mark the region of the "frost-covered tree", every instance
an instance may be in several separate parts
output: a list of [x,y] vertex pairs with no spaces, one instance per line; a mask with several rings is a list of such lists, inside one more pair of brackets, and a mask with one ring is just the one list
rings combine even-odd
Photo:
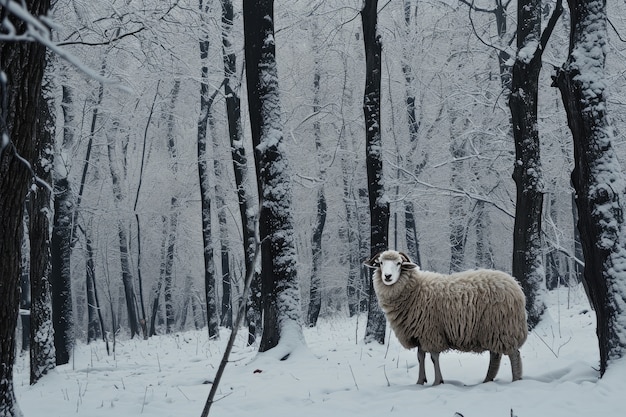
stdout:
[[[383,165],[381,126],[381,66],[382,44],[381,38],[378,32],[378,21],[377,0],[364,0],[361,16],[365,51],[366,69],[366,75],[363,108],[364,112],[366,130],[366,159],[370,215],[370,251],[372,256],[388,248],[388,233],[390,210],[389,202],[385,194],[382,163]],[[378,304],[373,288],[373,284],[370,280],[368,317],[365,338],[366,342],[373,341],[384,342],[386,324],[383,313]]]
[[[23,231],[24,200],[33,178],[32,166],[39,154],[34,138],[37,131],[37,113],[46,58],[46,47],[30,39],[18,38],[27,32],[27,23],[8,11],[4,2],[0,9],[3,21],[0,31],[0,324],[0,417],[16,417],[22,414],[17,404],[13,387],[13,370],[15,355],[15,331],[18,315],[21,250]],[[50,7],[49,0],[32,0],[24,3],[11,2],[11,7],[38,16],[47,14]],[[8,28],[15,29],[11,33]]]
[[597,332],[600,354],[600,375],[604,373],[612,361],[623,356],[626,348],[626,230],[626,180],[614,148],[614,129],[608,116],[605,68],[606,51],[608,46],[606,0],[568,0],[571,18],[569,54],[567,61],[557,72],[555,82],[561,93],[573,139],[575,165],[571,177],[576,193],[576,204],[578,208],[578,225],[585,263],[583,278],[597,318]]
[[255,148],[255,164],[259,196],[261,203],[259,226],[261,245],[261,287],[263,311],[263,333],[259,348],[261,352],[276,348],[277,356],[285,359],[295,347],[303,343],[299,285],[297,279],[296,255],[294,237],[294,227],[291,210],[292,204],[292,192],[289,174],[290,170],[283,141],[280,100],[274,36],[274,0],[244,0],[243,4],[246,75],[252,140]]
[[52,184],[53,144],[55,127],[54,123],[53,102],[50,97],[50,83],[46,81],[39,107],[39,114],[37,126],[36,146],[39,150],[39,157],[33,168],[38,178],[45,182],[44,186],[33,187],[29,199],[30,206],[29,227],[30,255],[30,292],[31,296],[30,323],[30,383],[34,384],[56,365],[50,286],[51,264],[50,253],[51,231],[53,219],[53,202],[52,189],[48,184]]
[[516,186],[516,203],[513,244],[513,258],[512,273],[520,282],[526,296],[526,305],[529,327],[533,328],[539,321],[545,307],[542,294],[545,289],[545,273],[543,265],[542,231],[541,227],[544,185],[540,154],[540,146],[538,126],[538,86],[543,52],[562,9],[560,0],[543,34],[541,28],[542,5],[541,0],[519,0],[518,8],[517,53],[512,71],[511,90],[509,98],[515,147],[515,159],[513,176]]

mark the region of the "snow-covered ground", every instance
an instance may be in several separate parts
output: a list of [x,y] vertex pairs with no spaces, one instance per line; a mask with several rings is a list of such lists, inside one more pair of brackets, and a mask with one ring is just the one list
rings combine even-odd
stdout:
[[[233,352],[220,386],[217,402],[212,405],[210,416],[332,417],[341,416],[378,417],[382,415],[445,417],[461,415],[465,417],[525,417],[624,416],[623,405],[626,389],[626,359],[613,364],[600,381],[597,370],[598,354],[594,314],[589,309],[583,290],[579,287],[570,290],[566,288],[549,293],[549,311],[542,323],[532,332],[522,349],[524,380],[511,383],[510,364],[505,357],[495,382],[481,384],[487,369],[488,355],[449,352],[441,355],[441,364],[445,384],[438,386],[417,386],[417,352],[404,350],[391,334],[388,345],[362,344],[365,317],[322,319],[316,328],[305,329],[307,348],[300,349],[286,361],[280,362],[268,355],[258,355],[255,348],[245,346],[243,331]],[[72,363],[57,368],[34,386],[28,385],[28,357],[19,356],[15,369],[16,396],[25,417],[65,417],[74,415],[90,417],[171,416],[200,416],[229,333],[223,331],[221,340],[208,342],[206,331],[191,331],[173,335],[154,337],[148,340],[118,340],[116,355],[107,356],[103,343],[77,345]],[[427,375],[432,382],[432,364],[427,360]]]

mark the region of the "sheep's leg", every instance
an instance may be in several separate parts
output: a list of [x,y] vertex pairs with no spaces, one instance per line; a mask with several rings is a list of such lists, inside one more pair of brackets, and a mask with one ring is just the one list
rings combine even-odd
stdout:
[[490,358],[488,370],[487,374],[483,382],[490,382],[494,380],[496,375],[498,372],[500,365],[502,354],[490,351]]
[[438,385],[444,382],[442,376],[439,363],[439,352],[435,353],[431,352],[430,355],[431,355],[431,359],[433,363],[435,371],[435,380],[433,384],[434,385]]
[[426,352],[424,351],[419,347],[418,348],[418,354],[417,352],[419,367],[419,375],[418,379],[417,384],[423,385],[426,381],[425,366],[425,360]]
[[519,350],[516,350],[515,352],[509,355],[508,355],[511,363],[512,373],[512,380],[514,381],[522,379],[522,367],[521,356]]

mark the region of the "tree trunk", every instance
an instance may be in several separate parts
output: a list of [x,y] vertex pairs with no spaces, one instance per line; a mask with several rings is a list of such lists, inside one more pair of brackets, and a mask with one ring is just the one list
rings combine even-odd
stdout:
[[[469,212],[467,199],[463,196],[450,196],[449,211],[450,233],[449,237],[450,243],[450,273],[458,272],[466,269],[465,255]],[[467,175],[464,162],[467,155],[466,145],[466,141],[460,137],[467,127],[469,121],[457,110],[453,108],[450,112],[450,126],[451,140],[450,151],[452,158],[451,177],[450,181],[453,188],[461,190],[465,189],[464,179]],[[458,124],[462,124],[462,126],[457,128]]]
[[255,157],[258,191],[261,201],[259,228],[261,244],[261,290],[263,302],[263,333],[259,349],[261,353],[274,348],[281,359],[286,359],[294,348],[304,343],[301,325],[300,296],[298,283],[293,224],[291,213],[291,185],[289,167],[284,148],[274,39],[273,0],[243,0],[245,55],[250,121]]
[[[209,42],[208,37],[202,37],[199,42],[201,65],[200,100],[200,114],[198,122],[197,150],[201,203],[204,268],[205,298],[209,339],[219,338],[219,319],[217,311],[217,296],[215,278],[215,268],[213,256],[213,249],[211,225],[211,203],[207,148],[208,125],[211,114],[211,108],[215,95],[209,96],[208,66],[207,57],[208,59]],[[203,0],[199,0],[199,8],[204,17],[209,6],[203,4]]]
[[[123,219],[119,217],[118,222],[118,232],[120,255],[120,262],[123,286],[124,288],[124,298],[126,303],[129,325],[131,333],[131,338],[139,334],[139,323],[136,305],[136,298],[134,290],[134,284],[132,271],[130,265],[130,258],[127,231]],[[125,199],[121,186],[121,175],[117,166],[117,162],[115,158],[115,134],[117,131],[117,123],[114,121],[114,126],[110,135],[107,145],[109,164],[112,183],[115,206],[119,212],[122,204]]]
[[[377,32],[377,0],[364,0],[361,16],[366,62],[366,75],[363,107],[365,120],[366,140],[366,159],[370,215],[370,256],[388,249],[388,232],[390,211],[389,202],[385,195],[383,179],[381,125],[380,109],[381,97],[381,63],[382,45],[380,36]],[[386,324],[384,315],[378,304],[374,291],[372,282],[370,279],[369,292],[368,317],[365,336],[365,342],[377,341],[383,345],[385,336]]]
[[[15,396],[13,385],[13,368],[15,357],[15,333],[19,305],[20,257],[23,234],[23,224],[24,202],[32,177],[32,172],[24,160],[32,164],[40,153],[32,139],[36,134],[36,120],[42,79],[45,66],[45,47],[36,42],[0,42],[0,69],[5,73],[5,77],[0,77],[0,289],[0,323],[0,396],[0,417],[16,417],[21,415]],[[49,9],[49,0],[31,0],[26,8],[35,16],[46,14]],[[25,24],[20,20],[10,15],[4,17],[16,29],[17,33],[24,33],[26,29]]]
[[47,184],[40,185],[31,193],[30,224],[29,231],[31,260],[30,265],[30,290],[32,301],[30,320],[31,324],[30,329],[31,348],[30,353],[30,385],[34,384],[43,376],[56,366],[55,361],[54,332],[52,324],[52,310],[50,288],[51,261],[50,255],[51,232],[53,221],[53,197],[51,191],[53,158],[54,152],[53,147],[55,123],[53,114],[50,110],[51,103],[47,97],[50,93],[43,87],[39,110],[37,142],[36,146],[40,153],[38,162],[34,164],[35,175]]
[[[87,299],[88,321],[88,330],[87,334],[88,338],[88,343],[96,340],[105,335],[104,328],[104,324],[98,297],[95,276],[94,254],[90,232],[91,225],[88,225],[85,231],[86,261],[86,287]],[[104,339],[106,343],[106,336]]]
[[[175,313],[173,295],[174,280],[173,273],[173,265],[175,256],[178,224],[179,207],[178,200],[178,193],[175,189],[171,198],[170,211],[170,221],[168,230],[167,245],[165,253],[164,297],[166,316],[166,333],[169,334],[173,331],[175,323]],[[166,117],[167,133],[166,138],[168,151],[170,158],[170,167],[174,180],[177,176],[178,164],[178,150],[174,133],[175,125],[174,112],[180,88],[180,79],[176,78],[170,94],[170,102],[167,111]]]
[[531,330],[538,323],[545,309],[543,294],[545,290],[542,254],[541,223],[544,185],[540,157],[540,146],[537,125],[537,108],[538,86],[542,55],[561,10],[559,2],[543,34],[541,32],[541,0],[526,0],[518,4],[517,56],[512,71],[512,91],[509,98],[515,146],[515,161],[513,175],[517,190],[514,227],[512,273],[519,281],[525,293],[528,324]]
[[[231,42],[234,13],[232,0],[221,0],[222,8],[222,35],[224,70],[225,74],[224,89],[233,167],[237,192],[242,229],[245,266],[245,276],[253,267],[252,262],[255,250],[255,217],[248,212],[251,207],[251,200],[249,188],[247,158],[244,146],[241,118],[240,91],[241,84],[236,74],[237,69],[236,56]],[[261,329],[261,303],[259,298],[260,280],[259,274],[254,275],[252,285],[252,289],[248,303],[246,320],[249,327],[249,344],[252,344]]]
[[20,311],[20,318],[22,329],[22,342],[21,349],[23,353],[30,349],[30,314],[31,306],[30,275],[30,254],[29,223],[30,221],[28,212],[30,204],[29,197],[25,201],[26,207],[24,211],[23,226],[24,235],[21,247],[21,261],[20,266],[21,270],[20,279],[20,310],[28,311],[28,315]]
[[419,248],[419,241],[418,239],[415,221],[414,208],[413,203],[405,200],[405,229],[406,237],[405,235],[407,253],[416,264],[421,266],[421,260]]
[[323,229],[325,224],[327,206],[323,190],[323,186],[318,190],[317,203],[317,214],[315,228],[313,232],[311,244],[312,244],[312,264],[311,279],[310,298],[307,319],[307,323],[309,327],[315,326],[321,310],[321,275],[322,248],[321,246]]
[[612,361],[623,356],[626,348],[626,314],[623,309],[626,302],[626,292],[623,285],[626,261],[626,228],[624,214],[626,207],[626,179],[612,145],[614,131],[608,118],[604,71],[607,40],[606,0],[569,0],[571,25],[569,56],[565,64],[557,72],[555,81],[561,93],[573,139],[575,165],[572,174],[572,183],[576,192],[576,202],[579,217],[578,224],[585,261],[584,278],[597,319],[597,332],[600,354],[600,375],[602,376]]
[[224,202],[224,197],[225,191],[222,185],[223,180],[222,175],[223,170],[220,158],[217,153],[219,148],[218,137],[211,128],[211,134],[213,141],[215,192],[219,229],[220,252],[221,264],[221,274],[222,296],[220,322],[223,327],[232,328],[233,319],[231,287],[231,279],[229,257],[230,252],[228,243],[229,239],[226,212],[227,209]]
[[[321,127],[318,116],[316,118],[313,124],[313,130],[317,155],[318,169],[320,185],[317,194],[317,213],[316,220],[311,240],[312,264],[309,304],[307,319],[308,326],[312,327],[316,325],[321,309],[321,298],[322,276],[321,266],[322,260],[322,240],[326,217],[327,205],[324,191],[325,171],[323,165],[321,138]],[[313,86],[314,93],[313,102],[313,114],[320,112],[320,85],[319,58],[316,50],[316,53]],[[314,38],[314,42],[317,38],[317,23],[313,26],[315,31]]]

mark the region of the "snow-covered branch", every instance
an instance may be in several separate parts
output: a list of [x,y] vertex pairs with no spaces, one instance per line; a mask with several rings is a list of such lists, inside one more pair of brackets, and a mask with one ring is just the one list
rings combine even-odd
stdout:
[[[6,15],[0,24],[0,41],[33,41],[38,42],[45,46],[87,76],[99,82],[107,84],[117,83],[117,81],[100,74],[95,70],[86,65],[79,59],[56,43],[52,41],[49,26],[42,21],[44,20],[34,16],[19,2],[15,0],[0,0],[0,5],[10,14],[18,18],[26,24],[26,30],[23,34],[18,34],[16,29]],[[118,88],[127,89],[118,84]]]

